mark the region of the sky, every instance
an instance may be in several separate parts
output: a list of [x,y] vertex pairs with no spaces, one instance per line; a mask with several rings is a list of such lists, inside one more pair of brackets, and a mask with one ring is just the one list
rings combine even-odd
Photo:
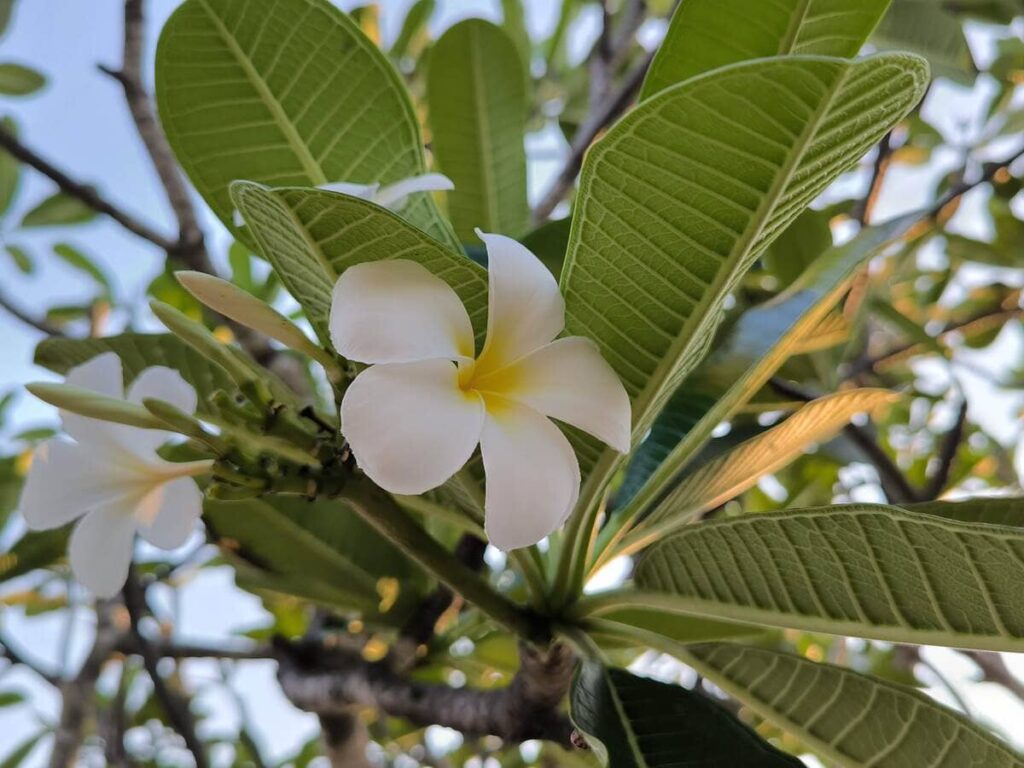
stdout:
[[[121,0],[20,0],[11,29],[0,43],[0,61],[22,61],[46,73],[50,83],[41,94],[26,99],[0,98],[0,114],[16,115],[24,139],[74,177],[97,184],[111,200],[170,235],[175,230],[163,196],[126,108],[118,85],[98,71],[96,64],[118,65],[121,41]],[[45,255],[55,242],[67,241],[80,245],[105,269],[119,298],[142,306],[145,287],[162,267],[162,252],[102,218],[82,227],[10,237],[11,223],[54,189],[52,184],[36,174],[26,174],[15,210],[0,227],[0,238],[30,248],[40,267],[33,276],[20,275],[0,253],[0,288],[26,311],[39,314],[45,307],[87,299],[90,289],[79,275]],[[175,601],[169,600],[169,590],[157,588],[154,601],[162,614],[175,617],[178,637],[215,643],[264,622],[265,616],[256,599],[234,588],[229,570],[222,568],[193,573]],[[248,704],[246,715],[270,761],[284,757],[317,731],[316,719],[291,707],[278,691],[271,662],[237,664],[230,685]],[[48,670],[74,669],[91,639],[90,611],[74,610],[72,622],[56,614],[25,620],[9,609],[0,614],[3,631]],[[59,714],[59,698],[22,669],[0,676],[0,690],[18,687],[31,695],[34,706],[0,710],[0,760],[13,744],[36,731],[35,712],[51,723]],[[0,395],[29,381],[54,378],[31,364],[33,349],[42,336],[0,310]],[[927,651],[953,677],[966,700],[983,717],[1003,727],[1024,721],[1024,707],[990,686],[967,683],[972,668],[948,651]],[[927,203],[934,179],[959,160],[948,154],[927,166],[892,174],[877,208],[885,218]],[[187,673],[192,682],[206,681],[196,706],[215,715],[204,725],[209,734],[235,730],[240,714],[235,697],[221,684],[218,666],[210,662],[189,663]],[[983,80],[973,91],[939,82],[929,98],[925,113],[949,135],[971,128],[969,119],[986,93]],[[1006,441],[1015,439],[1013,414],[1024,404],[1021,399],[996,396],[985,380],[966,371],[956,371],[974,401],[986,404],[970,414]],[[544,190],[566,149],[557,129],[529,136],[531,196],[536,197]],[[500,19],[499,0],[442,0],[431,25],[436,32],[466,16]],[[56,423],[51,409],[23,393],[0,443],[9,448],[12,436],[24,427]],[[970,361],[981,367],[997,368],[1000,361],[1024,358],[1024,342],[1019,331],[1003,333],[991,352]],[[978,213],[985,193],[970,195],[956,221],[961,231],[985,237],[987,222]],[[526,0],[531,33],[543,36],[553,25],[557,3]],[[161,25],[178,0],[149,0],[147,34],[150,57]],[[410,0],[384,0],[382,21],[385,40],[394,36]],[[204,212],[214,258],[223,258],[228,242],[220,223]],[[572,48],[585,51],[594,33],[593,17],[587,17],[572,32]],[[918,372],[935,386],[949,371],[935,366]],[[992,41],[980,32],[971,39],[982,58]],[[992,279],[992,271],[978,270],[970,279],[980,284]],[[44,764],[48,749],[44,745],[34,753],[31,765]],[[1020,270],[1001,276],[1011,283],[1024,283]],[[141,327],[157,331],[158,325],[142,312]],[[128,318],[113,317],[110,331],[115,333]],[[1024,675],[1024,656],[1010,661]],[[1024,747],[1019,728],[1012,736]],[[436,730],[438,744],[446,737]]]

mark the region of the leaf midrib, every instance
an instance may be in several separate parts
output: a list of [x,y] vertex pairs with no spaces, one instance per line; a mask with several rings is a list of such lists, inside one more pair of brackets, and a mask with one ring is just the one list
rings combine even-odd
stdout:
[[639,768],[652,768],[648,762],[639,744],[638,737],[632,726],[632,721],[627,713],[612,679],[607,669],[602,666],[602,675],[607,686],[615,709],[619,716],[623,729],[632,752],[637,759]]
[[242,69],[250,83],[257,92],[266,107],[270,111],[282,133],[314,185],[325,185],[329,181],[319,163],[314,158],[305,142],[264,79],[259,74],[248,55],[244,52],[233,35],[210,6],[207,0],[198,0],[201,6]]
[[780,42],[777,51],[777,55],[782,55],[792,53],[802,27],[804,23],[811,4],[814,0],[801,0],[799,7],[791,13],[790,22],[785,35]]

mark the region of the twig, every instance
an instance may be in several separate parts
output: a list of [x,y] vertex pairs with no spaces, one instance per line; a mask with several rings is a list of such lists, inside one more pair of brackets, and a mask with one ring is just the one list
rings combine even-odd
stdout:
[[92,187],[74,180],[47,160],[25,145],[7,128],[0,126],[0,146],[15,157],[49,178],[66,194],[78,200],[96,212],[106,215],[120,224],[127,230],[167,251],[173,251],[176,244],[147,225],[119,208],[104,198]]
[[998,653],[981,651],[964,651],[963,653],[975,663],[981,670],[984,681],[1000,685],[1024,703],[1024,683],[1011,672],[1002,656]]
[[205,245],[204,239],[190,195],[167,139],[156,117],[152,102],[143,84],[144,38],[145,25],[144,0],[125,0],[124,12],[123,58],[120,71],[101,66],[100,70],[121,84],[130,113],[160,181],[179,226],[178,242],[172,252],[191,269],[216,275]]
[[207,768],[208,764],[204,748],[196,733],[194,721],[187,701],[170,688],[159,671],[160,655],[141,632],[140,623],[148,611],[144,589],[133,565],[123,588],[123,597],[130,619],[132,636],[152,682],[155,696],[162,706],[172,727],[182,736],[187,748],[191,752],[196,763],[196,768]]
[[54,733],[54,743],[49,764],[51,768],[69,768],[76,764],[76,755],[84,737],[84,728],[86,719],[95,702],[94,687],[99,676],[103,665],[113,651],[116,643],[116,631],[111,622],[109,602],[101,601],[96,606],[97,625],[94,642],[76,677],[61,682],[62,707],[60,721]]
[[[893,461],[866,431],[854,424],[848,424],[844,429],[844,433],[857,445],[877,470],[882,484],[888,498],[895,503],[907,503],[921,500],[919,492],[912,487],[902,472]],[[816,397],[794,384],[778,377],[773,377],[770,381],[771,386],[779,392],[790,397],[808,402]]]
[[941,494],[948,482],[963,435],[968,409],[968,404],[966,398],[960,404],[954,425],[944,436],[940,447],[938,459],[939,463],[935,472],[929,479],[923,493],[923,499],[928,500],[934,500]]
[[866,225],[871,218],[887,173],[891,165],[891,158],[893,153],[892,138],[892,131],[884,135],[877,145],[877,150],[866,194],[858,203],[851,215],[857,221],[862,225]]
[[14,305],[4,294],[0,293],[0,307],[17,319],[29,326],[49,336],[56,337],[65,337],[64,332],[57,327],[42,319],[36,319]]
[[949,189],[946,194],[935,203],[928,211],[930,217],[938,219],[946,208],[965,194],[979,186],[990,181],[1003,169],[1007,169],[1015,162],[1024,156],[1024,146],[1021,149],[1003,160],[986,163],[982,165],[982,173],[974,180],[970,182],[962,180]]
[[107,765],[116,768],[130,768],[134,764],[129,758],[125,749],[124,738],[128,725],[125,708],[129,686],[129,669],[127,664],[122,664],[119,677],[117,690],[112,698],[101,722],[100,729],[104,743],[104,754]]
[[351,651],[291,646],[281,661],[279,677],[283,690],[297,707],[323,715],[348,714],[353,706],[373,707],[421,726],[436,724],[457,729],[467,734],[498,736],[510,744],[532,739],[545,739],[569,746],[572,725],[558,708],[568,688],[576,661],[564,646],[555,646],[546,654],[521,644],[521,666],[508,688],[493,690],[476,690],[423,683],[398,676],[384,662],[370,663]]
[[639,89],[653,58],[653,53],[649,53],[628,74],[618,89],[607,97],[593,109],[574,134],[568,157],[562,169],[550,188],[536,208],[533,215],[536,222],[541,222],[547,219],[572,186],[581,167],[585,153],[596,136],[608,125],[623,113]]

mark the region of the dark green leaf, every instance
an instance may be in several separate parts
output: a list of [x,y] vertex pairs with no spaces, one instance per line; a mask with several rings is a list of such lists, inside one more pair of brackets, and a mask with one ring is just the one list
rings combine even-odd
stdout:
[[53,251],[60,259],[73,268],[87,275],[100,286],[104,289],[104,293],[109,296],[112,292],[112,286],[109,279],[99,267],[82,251],[68,243],[59,243],[53,246]]
[[38,227],[75,225],[92,221],[96,216],[96,212],[80,201],[61,192],[57,192],[41,202],[24,215],[21,221],[21,226],[27,228]]
[[[10,208],[17,194],[20,185],[21,173],[21,166],[20,162],[4,150],[0,150],[0,215],[6,213]],[[17,135],[17,126],[11,118],[5,116],[0,122],[3,128]]]
[[778,279],[782,287],[788,287],[818,258],[832,246],[833,242],[828,215],[824,212],[808,209],[795,220],[764,253],[762,258],[766,269]]
[[48,567],[64,556],[70,536],[72,526],[68,525],[57,529],[41,531],[30,531],[25,534],[5,553],[0,555],[0,582],[7,581],[30,572],[36,569]]
[[18,96],[29,95],[41,89],[46,83],[46,78],[39,72],[29,67],[14,63],[0,63],[0,93],[8,95]]
[[19,271],[24,274],[32,274],[35,270],[35,264],[29,253],[23,248],[17,245],[11,244],[6,244],[5,249]]

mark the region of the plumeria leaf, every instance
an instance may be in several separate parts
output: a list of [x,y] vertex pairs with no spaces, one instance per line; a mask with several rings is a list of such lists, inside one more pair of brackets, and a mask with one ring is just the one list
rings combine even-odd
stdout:
[[[851,241],[822,255],[788,290],[770,302],[745,312],[735,324],[724,329],[716,340],[713,352],[688,378],[653,425],[650,435],[634,454],[618,496],[620,507],[632,500],[631,511],[643,507],[675,482],[719,423],[729,418],[734,410],[749,400],[835,305],[856,270],[910,230],[917,217],[913,214],[863,231]],[[628,511],[619,516],[619,521],[630,516]]]
[[1024,528],[1024,499],[1016,495],[1006,497],[979,497],[963,501],[937,501],[912,504],[905,506],[909,510],[920,513],[934,515],[964,522],[982,523]]
[[935,76],[947,77],[961,83],[971,83],[978,72],[961,23],[954,13],[938,0],[893,0],[892,5],[873,36],[872,40],[879,48],[908,50],[927,58]]
[[574,682],[570,695],[572,719],[604,764],[613,768],[700,768],[713,765],[733,765],[748,768],[796,768],[803,765],[798,759],[778,751],[711,698],[681,687],[639,677],[589,661],[583,665]]
[[[156,94],[161,122],[180,163],[204,198],[234,235],[247,240],[246,231],[236,227],[229,185],[238,178],[274,185],[316,186],[333,182],[389,183],[427,171],[419,123],[402,80],[388,60],[349,17],[324,0],[254,0],[241,4],[227,0],[188,0],[180,5],[163,28],[156,57]],[[454,234],[428,194],[417,194],[403,211],[403,216],[441,241],[456,246]]]
[[21,220],[20,226],[26,228],[75,225],[89,222],[96,218],[96,212],[77,199],[62,192],[57,192],[44,200],[26,213]]
[[812,444],[827,441],[857,414],[874,412],[898,400],[900,395],[884,389],[865,388],[838,392],[812,401],[775,427],[743,442],[732,450],[698,467],[667,495],[644,523],[652,525],[667,524],[672,526],[683,525],[694,517],[735,497],[755,484],[759,478],[789,464]]
[[34,93],[46,85],[46,77],[36,70],[20,64],[7,62],[0,64],[0,93],[12,96],[22,96]]
[[204,518],[213,536],[231,554],[233,563],[242,564],[239,579],[256,587],[294,594],[330,606],[359,611],[370,618],[400,626],[422,586],[415,566],[399,551],[340,502],[322,501],[311,503],[299,497],[276,496],[271,498],[236,501],[207,500],[204,505]]
[[28,251],[20,246],[12,244],[7,244],[4,249],[10,257],[17,269],[23,274],[32,274],[35,270],[35,263]]
[[[1017,768],[1024,759],[1009,746],[967,718],[943,706],[922,692],[832,665],[816,663],[794,655],[766,649],[728,644],[711,644],[688,647],[679,657],[722,689],[766,719],[793,734],[821,756],[844,768],[902,768],[909,765],[922,768],[956,768],[972,765],[990,768]],[[788,691],[806,692],[799,695],[787,696]]]
[[[914,56],[889,54],[853,62],[821,57],[784,57],[734,65],[671,87],[639,105],[591,148],[584,165],[568,254],[561,280],[567,308],[567,333],[594,336],[605,358],[615,367],[632,398],[635,439],[641,439],[676,387],[707,353],[726,298],[757,257],[837,175],[850,166],[918,102],[928,81],[926,62]],[[729,117],[741,107],[743,121]]]
[[777,278],[783,287],[789,287],[811,263],[832,247],[833,240],[829,224],[829,215],[825,212],[808,209],[795,219],[793,223],[781,234],[763,254],[762,259],[766,270]]
[[686,0],[676,9],[665,37],[653,60],[642,89],[641,98],[646,99],[665,88],[711,70],[752,59],[791,54],[831,56],[848,58],[856,55],[889,6],[890,0],[782,0],[778,3],[759,0],[731,0],[725,4],[717,0]]
[[410,53],[410,49],[418,39],[427,35],[427,25],[436,8],[436,0],[416,0],[409,9],[404,19],[399,33],[389,51],[391,56],[398,59]]
[[479,343],[486,328],[487,296],[487,278],[485,270],[461,254],[447,248],[384,208],[362,200],[326,191],[296,188],[271,190],[257,184],[239,181],[232,188],[235,203],[247,221],[262,252],[280,276],[283,284],[303,307],[310,322],[325,345],[331,344],[327,327],[332,294],[338,275],[350,266],[364,262],[398,258],[417,262],[450,284],[467,308]]
[[512,39],[499,27],[480,19],[470,19],[453,26],[442,36],[431,53],[427,85],[434,153],[441,171],[452,179],[456,188],[448,194],[448,211],[456,233],[464,243],[477,243],[473,228],[515,236],[522,233],[529,220],[526,187],[526,161],[524,139],[527,111],[524,67]]
[[698,525],[669,537],[651,548],[637,566],[635,577],[638,588],[651,591],[632,595],[627,606],[654,608],[720,619],[901,642],[1006,651],[1024,651],[1024,593],[1018,588],[1024,576],[1024,531],[1011,527],[965,523],[883,505],[859,504],[751,516]]
[[59,243],[53,246],[53,252],[65,263],[71,267],[85,274],[104,290],[104,294],[109,296],[112,292],[111,282],[104,272],[96,265],[94,261],[79,249],[67,243]]
[[9,548],[0,558],[0,582],[13,579],[37,569],[48,567],[64,557],[70,536],[72,526],[68,525],[57,529],[38,531],[28,531]]
[[[6,213],[10,208],[16,196],[20,186],[21,174],[21,163],[5,150],[0,150],[0,214]],[[10,117],[0,118],[0,125],[9,132],[17,134],[17,126]]]

